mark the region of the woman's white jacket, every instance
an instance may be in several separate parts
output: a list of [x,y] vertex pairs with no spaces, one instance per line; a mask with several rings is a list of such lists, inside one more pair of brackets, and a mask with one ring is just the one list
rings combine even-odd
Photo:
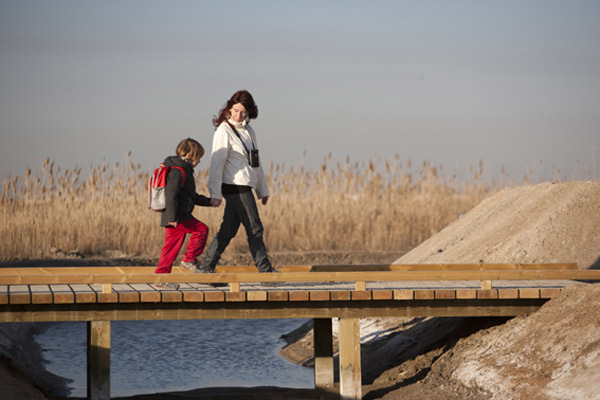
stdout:
[[[249,163],[248,155],[242,143],[231,127],[227,122],[222,122],[214,133],[213,138],[208,188],[210,193],[211,198],[222,199],[221,187],[221,183],[249,186],[254,188],[259,199],[265,197],[270,196],[262,167],[262,159],[259,167],[252,168]],[[236,128],[247,148],[252,149],[257,146],[256,137],[254,131],[250,125],[245,123],[237,124]],[[230,123],[235,124],[232,120]]]

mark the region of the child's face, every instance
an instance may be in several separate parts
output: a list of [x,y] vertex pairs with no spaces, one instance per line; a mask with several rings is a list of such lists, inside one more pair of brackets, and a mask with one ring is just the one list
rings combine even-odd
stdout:
[[197,159],[192,158],[192,153],[189,153],[185,155],[186,162],[187,162],[194,168],[199,164],[200,160],[201,157],[195,158]]

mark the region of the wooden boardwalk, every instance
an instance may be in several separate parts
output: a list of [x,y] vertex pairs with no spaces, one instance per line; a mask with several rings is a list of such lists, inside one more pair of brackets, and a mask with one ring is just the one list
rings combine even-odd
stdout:
[[[279,274],[259,274],[254,267],[219,267],[216,274],[194,274],[175,267],[172,274],[154,274],[151,267],[96,267],[0,268],[0,322],[88,321],[88,397],[92,399],[108,399],[110,395],[110,321],[123,320],[215,319],[291,318],[314,319],[315,351],[315,387],[328,390],[334,386],[333,373],[332,318],[339,318],[340,397],[344,399],[361,399],[360,334],[359,319],[369,317],[447,316],[513,316],[533,312],[568,285],[600,279],[600,271],[578,270],[575,263],[555,264],[453,264],[417,265],[282,266]],[[159,289],[153,285],[159,282],[180,283],[179,290]],[[228,283],[224,288],[214,288],[208,283]]]

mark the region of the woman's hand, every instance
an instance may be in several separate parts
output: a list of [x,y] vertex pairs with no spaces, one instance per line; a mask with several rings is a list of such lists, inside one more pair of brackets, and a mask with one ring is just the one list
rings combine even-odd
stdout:
[[266,205],[269,199],[269,196],[267,196],[262,198],[261,197],[261,201],[263,205]]
[[178,224],[177,222],[170,222],[167,224],[173,227],[176,228]]
[[221,199],[213,198],[211,198],[210,201],[210,205],[213,207],[217,207],[221,205],[222,201]]

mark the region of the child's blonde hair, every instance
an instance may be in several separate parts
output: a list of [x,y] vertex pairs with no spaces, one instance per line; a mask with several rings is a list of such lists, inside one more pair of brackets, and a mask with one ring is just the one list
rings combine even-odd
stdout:
[[205,151],[203,147],[200,143],[195,140],[191,138],[188,138],[181,141],[178,145],[176,151],[176,155],[182,157],[191,155],[192,160],[200,159],[203,156]]

